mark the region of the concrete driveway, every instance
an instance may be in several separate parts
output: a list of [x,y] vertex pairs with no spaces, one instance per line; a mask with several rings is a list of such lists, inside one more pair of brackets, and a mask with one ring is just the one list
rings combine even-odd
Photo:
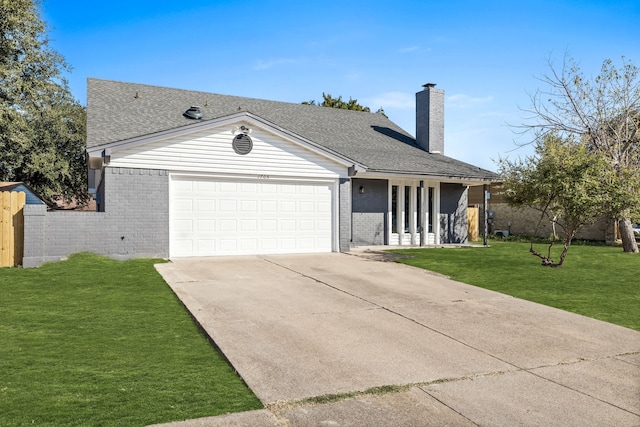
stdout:
[[488,426],[544,425],[549,426],[640,426],[640,332],[456,282],[417,268],[345,254],[328,254],[182,259],[156,266],[163,277],[268,409],[170,424],[174,426],[288,425],[295,426],[479,425]]

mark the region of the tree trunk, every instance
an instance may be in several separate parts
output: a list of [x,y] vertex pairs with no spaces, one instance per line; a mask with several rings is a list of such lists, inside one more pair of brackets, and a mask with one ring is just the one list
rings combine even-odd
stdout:
[[620,233],[624,252],[635,253],[639,253],[638,245],[636,241],[631,222],[629,218],[624,218],[618,222],[618,226]]
[[571,232],[571,234],[567,233],[564,243],[563,250],[561,253],[559,261],[556,266],[557,267],[562,267],[564,260],[565,259],[570,245],[577,231],[576,229],[575,231]]

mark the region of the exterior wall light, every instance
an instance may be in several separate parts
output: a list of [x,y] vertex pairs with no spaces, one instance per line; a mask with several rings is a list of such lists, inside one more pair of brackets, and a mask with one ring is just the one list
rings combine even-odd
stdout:
[[359,194],[363,194],[365,193],[365,189],[364,186],[360,186],[359,189]]

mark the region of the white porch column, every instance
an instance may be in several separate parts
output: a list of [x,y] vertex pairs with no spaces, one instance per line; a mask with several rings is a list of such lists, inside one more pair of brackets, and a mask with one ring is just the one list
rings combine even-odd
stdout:
[[439,245],[441,243],[440,228],[440,203],[441,187],[441,183],[438,182],[434,187],[434,210],[434,218],[432,219],[433,223],[433,228],[435,236],[435,244]]

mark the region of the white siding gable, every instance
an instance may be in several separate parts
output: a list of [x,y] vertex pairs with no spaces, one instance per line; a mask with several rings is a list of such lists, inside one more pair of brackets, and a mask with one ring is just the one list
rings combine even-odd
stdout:
[[250,124],[252,131],[249,135],[253,142],[253,149],[249,154],[243,155],[237,154],[232,147],[234,135],[233,130],[242,122],[238,122],[233,125],[223,125],[219,127],[200,130],[192,133],[171,137],[162,140],[116,150],[111,155],[110,166],[219,174],[261,175],[291,177],[335,178],[347,175],[347,168],[333,160],[315,152],[299,143],[291,141]]

